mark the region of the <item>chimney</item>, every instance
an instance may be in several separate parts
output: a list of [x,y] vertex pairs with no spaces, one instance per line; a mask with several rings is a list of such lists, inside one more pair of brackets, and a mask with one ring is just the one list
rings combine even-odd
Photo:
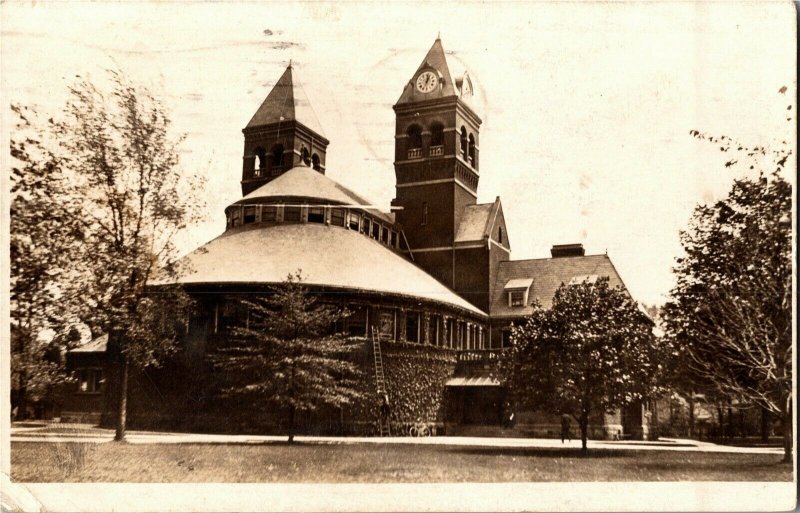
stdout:
[[551,254],[552,258],[569,257],[584,256],[585,252],[582,243],[574,243],[572,244],[553,245],[551,249]]

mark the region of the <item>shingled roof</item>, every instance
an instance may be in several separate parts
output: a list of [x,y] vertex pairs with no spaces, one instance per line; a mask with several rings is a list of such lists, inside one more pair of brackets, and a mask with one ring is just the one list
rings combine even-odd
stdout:
[[176,280],[164,277],[149,283],[155,285],[177,282],[183,284],[272,284],[284,281],[287,275],[300,269],[308,285],[343,290],[379,293],[397,297],[428,300],[459,308],[484,317],[486,313],[475,307],[436,280],[420,268],[380,243],[346,228],[310,223],[277,225],[265,228],[256,225],[230,230],[184,257],[179,264],[183,271]]
[[[248,194],[236,203],[245,204],[255,203],[259,199],[296,197],[301,198],[307,198],[311,197],[335,204],[364,206],[373,204],[366,199],[323,174],[307,166],[297,166]],[[362,207],[365,211],[390,223],[394,222],[394,215],[376,209]]]
[[296,121],[324,137],[326,136],[302,86],[296,79],[292,65],[290,64],[275,85],[249,122],[246,128],[261,126],[287,121]]
[[[625,287],[624,283],[607,255],[590,255],[586,256],[551,258],[500,262],[496,280],[493,286],[490,313],[491,317],[518,317],[530,314],[533,310],[530,304],[537,298],[544,308],[551,308],[554,294],[562,283],[567,284],[576,277],[581,278],[589,276],[608,277],[610,287]],[[528,304],[521,307],[509,307],[507,292],[503,290],[510,280],[532,279],[533,281],[528,297]]]
[[495,203],[482,204],[472,205],[465,207],[458,228],[455,238],[455,242],[470,242],[483,240],[488,234],[491,217]]

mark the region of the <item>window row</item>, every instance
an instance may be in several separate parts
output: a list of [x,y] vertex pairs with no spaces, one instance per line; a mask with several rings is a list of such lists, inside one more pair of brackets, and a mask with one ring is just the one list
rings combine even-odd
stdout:
[[[459,148],[458,150],[464,161],[468,162],[472,167],[476,167],[476,140],[474,134],[468,133],[466,127],[462,126],[460,130],[459,139]],[[406,131],[408,158],[423,158],[423,130],[421,126],[417,124],[411,124]],[[430,141],[428,149],[428,156],[442,156],[444,153],[444,126],[440,123],[433,123],[430,128]]]
[[[258,146],[254,151],[255,162],[254,165],[253,176],[257,177],[268,176],[275,176],[287,168],[291,167],[291,152],[287,153],[282,144],[275,144],[267,154],[264,147]],[[305,165],[310,166],[317,171],[321,171],[321,159],[317,153],[311,154],[306,146],[301,148],[301,160]]]
[[[369,338],[372,326],[377,328],[383,340],[409,343],[458,350],[479,350],[488,348],[487,331],[481,325],[453,318],[445,318],[439,314],[429,316],[428,332],[426,339],[423,313],[418,311],[402,311],[396,308],[380,308],[357,304],[349,304],[346,309],[351,313],[348,317],[340,320],[330,328],[330,332],[345,333],[351,336]],[[214,333],[226,333],[236,326],[251,328],[254,321],[246,304],[234,299],[219,302],[214,305],[212,327]]]
[[361,212],[344,208],[308,205],[243,205],[229,207],[226,212],[226,229],[254,223],[299,223],[303,222],[325,224],[343,227],[356,231],[393,248],[400,248],[400,236],[398,231],[372,217]]

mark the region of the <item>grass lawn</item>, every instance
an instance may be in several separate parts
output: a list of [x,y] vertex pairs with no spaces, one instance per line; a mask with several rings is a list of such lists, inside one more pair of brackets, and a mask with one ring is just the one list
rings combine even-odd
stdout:
[[683,480],[744,481],[791,481],[792,465],[780,463],[781,455],[619,450],[590,450],[589,458],[581,458],[575,449],[556,449],[374,444],[293,444],[270,443],[261,445],[188,444],[52,443],[16,442],[11,444],[12,479],[23,482],[342,482],[362,483],[411,482],[679,481]]

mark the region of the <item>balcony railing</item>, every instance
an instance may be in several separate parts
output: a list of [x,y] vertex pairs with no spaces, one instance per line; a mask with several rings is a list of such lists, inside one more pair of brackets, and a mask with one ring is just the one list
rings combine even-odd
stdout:
[[457,352],[457,362],[494,362],[498,360],[502,349],[484,349],[480,350],[474,349],[476,350],[462,350]]
[[420,148],[413,148],[408,150],[408,157],[409,159],[416,158],[420,158],[422,155],[422,149]]
[[442,145],[437,145],[439,146],[431,146],[429,149],[429,156],[442,156],[444,152],[444,149]]

